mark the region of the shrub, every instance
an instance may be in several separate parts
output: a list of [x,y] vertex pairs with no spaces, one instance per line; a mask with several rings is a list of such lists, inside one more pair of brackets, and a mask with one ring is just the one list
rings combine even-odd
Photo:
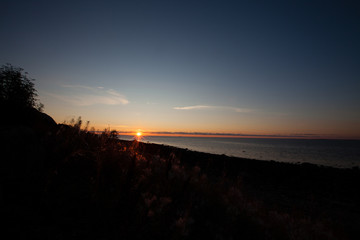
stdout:
[[27,108],[32,107],[37,108],[40,112],[43,108],[43,104],[39,103],[37,99],[37,92],[34,86],[34,79],[29,78],[26,72],[24,73],[22,68],[12,66],[11,64],[5,64],[0,69],[0,105],[3,106],[18,107]]

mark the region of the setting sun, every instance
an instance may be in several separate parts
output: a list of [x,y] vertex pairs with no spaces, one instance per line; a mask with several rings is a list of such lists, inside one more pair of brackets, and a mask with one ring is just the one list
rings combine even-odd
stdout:
[[136,134],[139,138],[142,134],[141,132],[137,132]]

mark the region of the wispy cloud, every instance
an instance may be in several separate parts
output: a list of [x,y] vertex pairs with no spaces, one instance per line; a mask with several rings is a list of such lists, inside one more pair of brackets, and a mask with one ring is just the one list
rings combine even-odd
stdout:
[[214,106],[200,105],[194,105],[196,106],[191,106],[179,107],[175,107],[172,109],[181,110],[188,110],[203,109],[209,109],[214,108]]
[[95,91],[98,89],[95,87],[93,87],[81,85],[76,85],[64,84],[62,85],[61,86],[61,87],[66,88],[78,89],[82,89],[91,91]]
[[228,110],[237,112],[241,113],[242,112],[249,112],[253,111],[252,109],[240,108],[231,107],[227,106],[220,106],[202,105],[195,105],[193,106],[175,107],[172,109],[179,110],[202,110],[206,109],[215,110]]
[[110,105],[125,105],[129,103],[126,97],[113,89],[106,89],[103,87],[92,87],[80,85],[62,85],[61,87],[67,89],[66,93],[58,94],[60,93],[46,93],[50,96],[62,101],[78,106],[89,106],[97,104]]

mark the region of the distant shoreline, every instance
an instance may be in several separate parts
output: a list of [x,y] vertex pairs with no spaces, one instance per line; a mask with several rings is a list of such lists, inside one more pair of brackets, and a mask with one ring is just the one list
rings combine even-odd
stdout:
[[[312,134],[287,135],[269,134],[271,135],[243,134],[219,133],[183,132],[148,132],[144,131],[146,132],[142,132],[144,136],[149,136],[154,137],[158,136],[167,137],[192,137],[207,138],[205,137],[214,138],[227,138],[254,139],[252,138],[259,139],[294,139],[315,140],[343,140],[360,141],[360,137],[354,137],[352,138],[332,135],[328,136]],[[137,131],[116,131],[118,135],[127,136],[135,136]],[[104,131],[96,130],[98,131],[89,131],[95,134],[100,134]]]

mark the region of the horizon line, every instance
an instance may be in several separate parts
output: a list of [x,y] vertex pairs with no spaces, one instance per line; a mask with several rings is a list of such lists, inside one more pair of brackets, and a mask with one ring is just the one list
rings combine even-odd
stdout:
[[[271,138],[294,139],[328,139],[351,140],[360,140],[360,137],[348,137],[332,134],[308,134],[304,133],[286,134],[254,134],[232,133],[220,133],[198,132],[180,132],[158,131],[141,131],[142,134],[146,136],[158,136],[181,137],[216,137],[245,138]],[[118,135],[136,135],[137,131],[116,131]],[[97,130],[93,133],[100,133],[105,132]]]

